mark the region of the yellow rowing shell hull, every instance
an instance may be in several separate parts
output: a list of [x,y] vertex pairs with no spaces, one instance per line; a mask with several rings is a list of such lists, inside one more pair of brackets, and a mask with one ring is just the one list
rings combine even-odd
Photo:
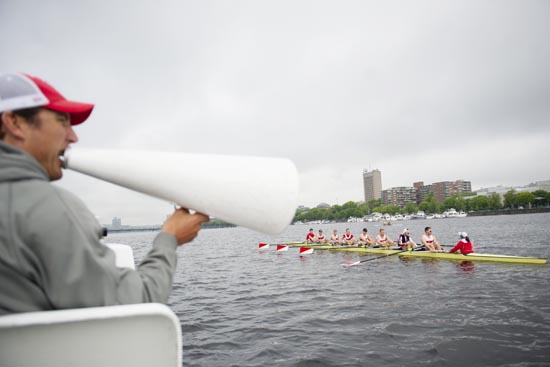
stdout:
[[458,261],[475,261],[498,262],[510,263],[539,264],[543,265],[547,263],[547,259],[543,258],[527,257],[491,254],[473,253],[468,255],[464,255],[455,253],[441,252],[417,251],[408,251],[402,252],[399,250],[392,250],[377,248],[350,247],[344,246],[320,245],[301,243],[290,243],[287,245],[294,247],[308,247],[316,249],[357,253],[362,254],[385,254],[390,255],[398,253],[398,256],[410,258],[439,259]]
[[417,251],[415,252],[404,252],[399,254],[398,256],[420,258],[432,258],[449,260],[460,261],[476,261],[499,262],[512,263],[535,264],[540,264],[542,265],[547,263],[547,259],[543,258],[525,257],[506,255],[474,253],[468,255],[464,255],[455,253],[434,253],[427,251]]

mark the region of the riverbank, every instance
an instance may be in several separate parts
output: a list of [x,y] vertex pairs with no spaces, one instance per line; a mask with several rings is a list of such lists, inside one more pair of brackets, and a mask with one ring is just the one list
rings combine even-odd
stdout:
[[546,207],[544,208],[513,209],[506,209],[494,210],[484,211],[468,212],[468,216],[482,216],[505,215],[527,214],[538,213],[546,213],[550,212],[550,207]]
[[[151,225],[149,226],[132,226],[114,227],[106,226],[104,227],[108,233],[135,232],[160,231],[163,225]],[[219,221],[212,221],[202,224],[202,229],[219,228],[227,228],[236,227],[235,225]]]

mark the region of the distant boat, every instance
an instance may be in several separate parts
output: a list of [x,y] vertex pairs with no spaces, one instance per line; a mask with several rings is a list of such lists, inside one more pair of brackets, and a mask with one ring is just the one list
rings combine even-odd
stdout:
[[449,209],[442,214],[444,214],[446,218],[451,218],[456,217],[458,216],[458,212],[453,208],[451,208]]
[[468,216],[466,215],[468,214],[461,210],[462,211],[458,212],[455,210],[457,209],[451,208],[450,209],[444,212],[445,217],[450,218],[462,218]]
[[430,215],[426,215],[425,218],[426,219],[434,219],[435,217],[435,215],[433,214],[428,214]]
[[372,213],[370,218],[369,221],[370,222],[375,221],[373,222],[377,222],[381,220],[382,216],[383,215],[377,212],[373,212],[375,213]]
[[394,216],[392,216],[392,220],[396,221],[397,220],[402,220],[404,219],[402,214],[397,214]]
[[415,219],[426,219],[426,213],[425,215],[424,211],[419,211],[415,214],[414,214],[412,218]]

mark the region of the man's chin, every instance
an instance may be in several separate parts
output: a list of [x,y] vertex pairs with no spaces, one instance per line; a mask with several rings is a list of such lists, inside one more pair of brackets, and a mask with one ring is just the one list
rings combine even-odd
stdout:
[[55,181],[61,179],[63,175],[63,173],[61,169],[56,170],[58,171],[49,174],[49,180],[51,181]]

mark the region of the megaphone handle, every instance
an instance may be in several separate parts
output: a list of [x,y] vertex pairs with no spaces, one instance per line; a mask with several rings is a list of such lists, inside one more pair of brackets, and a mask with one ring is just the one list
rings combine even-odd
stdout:
[[195,211],[194,210],[183,207],[181,205],[177,204],[173,204],[174,210],[179,210],[181,209],[186,211],[191,214],[195,214],[197,212]]

